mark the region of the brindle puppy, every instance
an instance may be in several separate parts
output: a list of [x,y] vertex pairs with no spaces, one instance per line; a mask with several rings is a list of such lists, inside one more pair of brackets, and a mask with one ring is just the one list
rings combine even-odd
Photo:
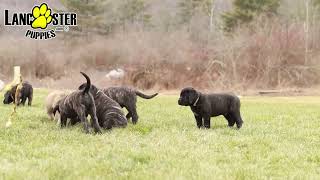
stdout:
[[[127,120],[119,104],[107,96],[103,91],[99,90],[96,86],[92,85],[91,84],[90,92],[93,94],[95,101],[97,111],[97,115],[99,123],[102,127],[106,129],[110,129],[113,127],[126,127],[127,125]],[[80,90],[86,87],[86,84],[82,84],[79,88],[79,90]]]
[[[22,87],[19,94],[18,95],[18,107],[22,102],[22,105],[25,105],[26,100],[28,99],[28,106],[30,106],[32,105],[33,93],[33,88],[31,84],[27,82],[23,82]],[[8,91],[4,94],[4,98],[3,103],[6,104],[11,104],[9,103],[15,102],[16,88],[17,90],[18,85],[15,85]]]
[[53,113],[55,114],[57,110],[58,112],[59,110],[61,121],[61,127],[65,127],[67,122],[67,118],[69,118],[73,120],[79,118],[82,123],[83,123],[85,132],[89,134],[89,130],[87,117],[88,113],[90,115],[92,120],[91,122],[95,132],[101,133],[101,129],[98,122],[96,112],[96,108],[93,96],[92,95],[89,91],[91,86],[91,82],[90,79],[85,73],[81,72],[82,75],[86,78],[87,82],[87,86],[82,90],[76,91],[68,95],[59,101],[59,102],[54,109]]
[[228,121],[229,128],[231,127],[236,123],[238,128],[240,129],[243,123],[240,113],[240,101],[238,97],[234,95],[226,94],[203,94],[190,87],[188,88],[184,88],[181,92],[180,97],[177,104],[184,106],[190,106],[196,120],[198,128],[204,127],[206,128],[210,128],[210,117],[214,117],[216,116],[223,115]]
[[136,124],[138,120],[138,116],[136,108],[137,96],[138,96],[145,99],[150,99],[158,95],[158,93],[156,93],[152,95],[146,95],[132,88],[126,87],[111,87],[109,88],[103,89],[103,92],[108,96],[115,101],[120,104],[121,107],[125,107],[128,111],[128,113],[126,116],[127,119],[130,119],[132,116],[132,123],[135,124]]

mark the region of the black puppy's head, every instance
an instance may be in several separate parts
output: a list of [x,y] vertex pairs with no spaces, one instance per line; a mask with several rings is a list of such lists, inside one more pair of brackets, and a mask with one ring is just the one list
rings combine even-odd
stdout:
[[4,94],[4,98],[3,103],[5,104],[9,104],[13,102],[14,100],[11,92],[9,91],[8,91]]
[[195,89],[191,87],[189,87],[182,89],[182,90],[180,94],[180,97],[178,101],[178,104],[184,106],[190,106],[194,104],[197,100],[199,98],[199,94]]
[[[98,90],[98,88],[92,84],[91,85],[90,90],[89,90],[92,95],[95,96],[93,95],[97,94]],[[87,83],[82,83],[84,84],[80,85],[78,89],[80,90],[84,90],[87,86]]]

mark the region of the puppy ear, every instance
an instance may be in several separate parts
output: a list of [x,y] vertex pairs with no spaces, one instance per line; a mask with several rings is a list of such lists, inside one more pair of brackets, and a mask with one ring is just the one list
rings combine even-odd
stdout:
[[190,105],[194,105],[193,104],[196,100],[198,98],[199,94],[193,87],[189,92],[189,101]]

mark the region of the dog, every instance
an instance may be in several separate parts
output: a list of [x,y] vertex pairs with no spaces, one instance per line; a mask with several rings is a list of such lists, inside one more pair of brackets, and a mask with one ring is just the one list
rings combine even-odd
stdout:
[[60,100],[65,97],[69,94],[68,92],[60,91],[55,91],[51,92],[46,98],[45,103],[47,113],[51,120],[54,120],[55,116],[53,114],[54,107],[56,106],[59,101]]
[[[103,128],[108,130],[113,128],[114,127],[123,127],[123,128],[127,126],[127,118],[125,117],[121,107],[120,106],[117,102],[113,100],[109,97],[101,90],[99,90],[96,86],[92,85],[91,86],[90,91],[92,94],[94,98],[96,106],[97,111],[97,115],[99,123]],[[79,91],[83,89],[88,85],[84,84],[83,84],[79,87]]]
[[180,94],[180,97],[177,103],[182,106],[190,106],[196,120],[197,126],[199,128],[203,127],[210,128],[210,118],[222,115],[227,119],[229,127],[233,127],[236,122],[238,130],[242,127],[243,121],[240,114],[240,100],[237,96],[229,94],[204,94],[195,90],[193,87],[183,88]]
[[53,112],[54,116],[58,110],[60,114],[61,127],[65,127],[67,122],[67,118],[69,118],[73,120],[79,118],[82,123],[83,123],[84,129],[86,133],[89,133],[89,129],[88,124],[87,115],[91,115],[91,123],[93,128],[96,133],[101,133],[101,127],[100,127],[97,119],[95,102],[93,97],[89,90],[90,90],[91,85],[91,81],[90,79],[85,73],[81,72],[81,74],[85,77],[87,81],[87,85],[86,86],[83,90],[79,90],[71,93],[65,97],[60,100],[58,104],[54,108]]
[[[28,99],[28,106],[30,106],[32,105],[33,95],[33,88],[31,84],[27,82],[23,82],[22,85],[22,87],[17,97],[18,97],[17,105],[19,106],[21,104],[24,106],[27,99]],[[5,104],[9,104],[13,102],[14,104],[16,96],[16,92],[18,85],[16,85],[14,86],[4,94],[4,98],[3,103]]]
[[158,93],[156,93],[152,95],[146,95],[132,88],[126,87],[108,87],[110,88],[103,89],[103,92],[112,99],[118,103],[122,108],[124,107],[127,109],[128,113],[126,116],[126,117],[129,121],[130,118],[132,118],[132,123],[135,124],[138,122],[138,116],[136,108],[137,99],[137,95],[138,96],[145,99],[150,99],[158,95]]

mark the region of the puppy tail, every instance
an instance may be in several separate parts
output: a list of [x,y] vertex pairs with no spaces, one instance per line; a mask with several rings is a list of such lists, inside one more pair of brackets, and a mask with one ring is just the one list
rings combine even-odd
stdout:
[[91,80],[90,79],[85,73],[81,72],[80,72],[86,79],[87,81],[85,89],[83,90],[83,94],[85,94],[89,92],[91,85]]
[[142,98],[146,99],[150,99],[158,95],[158,93],[157,93],[150,95],[143,94],[142,92],[136,91],[135,90],[136,95]]

